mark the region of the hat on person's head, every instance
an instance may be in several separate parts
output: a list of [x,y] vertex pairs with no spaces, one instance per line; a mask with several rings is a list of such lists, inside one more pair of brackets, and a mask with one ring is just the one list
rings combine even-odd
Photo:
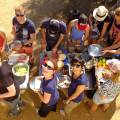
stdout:
[[106,63],[111,71],[115,73],[116,73],[120,72],[120,60],[116,59],[109,59],[111,60],[107,60]]
[[106,17],[108,14],[108,10],[109,9],[105,8],[105,6],[99,6],[99,7],[94,9],[93,13],[93,17],[98,21],[103,21]]
[[79,16],[78,21],[78,23],[87,24],[88,20],[88,17],[83,13]]
[[59,22],[59,21],[55,19],[51,19],[49,25],[49,35],[54,37],[58,32],[60,27]]

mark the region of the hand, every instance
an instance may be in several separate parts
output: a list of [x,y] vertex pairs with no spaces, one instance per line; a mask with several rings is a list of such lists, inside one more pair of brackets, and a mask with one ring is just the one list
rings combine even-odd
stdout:
[[109,50],[103,50],[102,53],[104,55],[107,53],[109,53]]
[[66,104],[69,104],[70,102],[70,100],[68,100],[67,99]]
[[108,71],[103,72],[102,74],[103,78],[108,79],[112,77],[112,76],[111,72],[107,70]]
[[105,38],[99,38],[97,43],[100,44],[104,39]]
[[52,53],[57,53],[57,48],[53,48],[52,51]]

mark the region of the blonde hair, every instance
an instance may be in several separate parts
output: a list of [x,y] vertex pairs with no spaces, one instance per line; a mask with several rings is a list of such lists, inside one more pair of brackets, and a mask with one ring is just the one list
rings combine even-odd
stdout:
[[15,12],[24,12],[25,14],[25,8],[22,6],[20,5],[15,7]]
[[6,52],[2,52],[1,54],[0,52],[0,60],[1,62],[6,61],[8,61],[8,54]]
[[115,9],[115,15],[116,15],[120,16],[120,7],[119,7]]
[[111,82],[120,83],[120,72],[118,73],[117,73],[114,75],[113,76],[111,79],[113,81]]

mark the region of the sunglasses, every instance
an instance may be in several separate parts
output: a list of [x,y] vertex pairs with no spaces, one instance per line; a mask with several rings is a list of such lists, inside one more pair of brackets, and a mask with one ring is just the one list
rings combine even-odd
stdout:
[[45,63],[46,64],[42,65],[43,69],[45,67],[47,67],[48,70],[53,70],[53,68]]
[[82,66],[79,64],[72,64],[72,67],[75,67],[78,68]]
[[16,14],[16,17],[23,17],[25,15],[23,14]]

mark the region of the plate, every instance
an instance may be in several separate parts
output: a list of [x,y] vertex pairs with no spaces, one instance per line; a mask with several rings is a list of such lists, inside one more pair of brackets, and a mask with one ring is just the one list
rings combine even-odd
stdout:
[[88,47],[88,52],[90,56],[97,57],[98,56],[102,56],[102,46],[101,46],[98,44],[93,44]]
[[99,76],[99,81],[101,82],[105,82],[106,80],[106,79],[102,77],[102,72],[103,74],[106,70],[103,68],[99,68],[95,71],[95,75],[98,76]]
[[34,90],[40,91],[40,87],[42,82],[42,79],[45,77],[41,76],[38,76],[36,77],[32,80],[29,82],[29,86],[31,90],[36,91]]
[[16,64],[12,67],[12,71],[15,76],[21,77],[26,75],[29,71],[29,65],[25,63],[18,63]]
[[58,85],[60,88],[68,88],[71,82],[69,76],[65,75],[64,75],[60,77],[59,76]]

